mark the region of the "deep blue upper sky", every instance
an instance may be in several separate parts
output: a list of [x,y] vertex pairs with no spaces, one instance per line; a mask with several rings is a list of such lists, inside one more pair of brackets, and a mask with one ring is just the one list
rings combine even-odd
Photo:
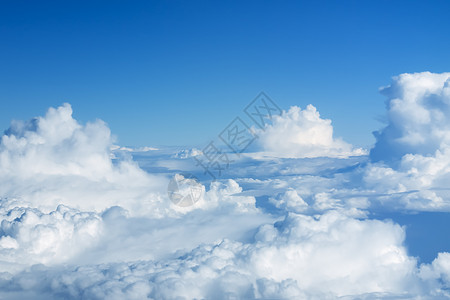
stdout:
[[336,134],[352,144],[367,146],[373,142],[371,132],[383,125],[377,120],[384,112],[384,98],[378,92],[378,87],[389,84],[391,76],[406,72],[430,71],[441,72],[450,70],[450,30],[450,1],[221,1],[37,1],[1,0],[0,5],[0,127],[6,130],[11,119],[27,119],[44,113],[48,107],[68,102],[73,105],[75,117],[83,122],[99,118],[107,122],[121,145],[203,145],[218,134],[261,91],[266,91],[284,110],[293,105],[304,107],[310,103],[314,104],[324,117],[332,119]]

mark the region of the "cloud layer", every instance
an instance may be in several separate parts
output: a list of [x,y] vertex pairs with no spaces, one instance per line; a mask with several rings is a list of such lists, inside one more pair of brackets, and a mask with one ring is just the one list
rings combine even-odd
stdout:
[[411,256],[405,243],[409,231],[392,220],[373,218],[373,211],[448,211],[450,196],[445,187],[450,178],[450,124],[446,117],[450,100],[447,84],[448,74],[400,74],[383,92],[387,97],[387,125],[377,133],[377,142],[369,155],[334,136],[330,120],[322,119],[312,104],[303,110],[293,106],[258,133],[262,154],[248,153],[238,158],[223,177],[216,181],[201,181],[201,198],[193,206],[176,206],[170,199],[167,190],[170,179],[182,172],[200,172],[191,157],[201,155],[200,151],[150,147],[135,149],[114,145],[107,125],[100,120],[82,125],[73,119],[70,105],[49,109],[46,115],[27,122],[15,121],[0,139],[0,299],[330,299],[397,299],[402,298],[440,299],[450,296],[450,253],[440,252],[431,263],[420,263],[420,258]]
[[69,298],[110,299],[130,298],[135,299],[149,298],[158,299],[218,299],[243,298],[247,299],[264,298],[332,298],[336,296],[387,293],[401,296],[412,285],[419,283],[419,279],[415,272],[416,261],[408,256],[402,244],[404,236],[402,228],[390,222],[356,220],[331,212],[318,218],[290,213],[280,224],[260,226],[253,243],[242,243],[225,240],[209,245],[202,245],[175,259],[158,262],[145,261],[67,268],[33,268],[4,281],[9,287],[3,286],[8,293],[24,290],[40,295],[43,290],[52,295],[58,295]]

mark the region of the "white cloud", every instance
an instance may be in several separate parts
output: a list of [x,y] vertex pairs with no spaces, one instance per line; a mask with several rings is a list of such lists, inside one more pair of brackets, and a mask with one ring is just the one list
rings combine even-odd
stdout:
[[298,194],[296,190],[292,189],[288,189],[283,195],[281,195],[277,198],[270,198],[269,200],[278,208],[288,211],[301,212],[305,211],[308,207],[308,205]]
[[450,87],[449,83],[450,73],[437,74],[428,72],[421,73],[402,74],[393,78],[392,84],[382,89],[382,93],[388,97],[387,106],[387,126],[375,133],[377,140],[375,147],[371,151],[371,158],[376,161],[382,160],[389,161],[393,159],[400,159],[406,154],[434,155],[436,150],[450,145],[450,121],[448,117],[450,110]]
[[319,157],[323,156],[336,157],[345,157],[365,154],[365,151],[361,149],[355,149],[349,144],[338,138],[333,137],[333,128],[329,119],[322,119],[319,113],[313,105],[309,105],[303,110],[296,106],[291,107],[288,111],[283,111],[282,116],[274,116],[272,124],[266,124],[264,130],[255,130],[259,137],[258,141],[267,155],[278,157],[298,158],[305,157]]
[[370,153],[371,160],[376,163],[370,165],[365,172],[364,179],[368,186],[382,193],[399,193],[397,197],[390,196],[387,201],[399,201],[404,206],[410,209],[423,210],[450,210],[448,183],[450,176],[450,120],[448,116],[450,112],[450,73],[435,74],[427,72],[422,73],[404,74],[393,78],[392,84],[381,91],[388,97],[387,106],[387,118],[388,124],[381,130],[375,133],[377,141]]
[[99,212],[113,205],[122,205],[133,213],[144,213],[160,214],[168,207],[161,204],[161,198],[165,190],[164,185],[167,180],[163,177],[151,175],[142,170],[132,160],[119,160],[116,164],[111,158],[111,150],[112,140],[109,128],[100,120],[82,125],[72,118],[72,110],[69,103],[55,109],[50,107],[45,117],[39,117],[27,122],[13,122],[10,129],[1,137],[0,152],[0,198],[9,199],[2,202],[2,206],[14,207],[17,198],[22,205],[37,208],[45,212],[53,211],[58,205],[62,204],[82,210],[94,210]]
[[59,204],[57,209],[49,213],[44,213],[34,208],[27,208],[17,207],[11,210],[1,212],[2,220],[0,227],[0,264],[3,265],[3,271],[7,271],[12,264],[17,264],[17,267],[30,265],[38,263],[42,263],[50,265],[63,262],[75,255],[80,251],[93,246],[101,235],[102,229],[102,221],[100,216],[93,212],[82,212]]

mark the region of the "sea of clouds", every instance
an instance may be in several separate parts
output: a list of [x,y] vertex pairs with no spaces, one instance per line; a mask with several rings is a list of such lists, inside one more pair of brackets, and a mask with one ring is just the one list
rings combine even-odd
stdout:
[[107,125],[100,119],[83,125],[73,119],[70,104],[49,109],[45,116],[26,121],[13,121],[0,140],[0,299],[360,299],[439,299],[450,297],[450,252],[436,253],[434,261],[427,263],[410,254],[405,244],[407,229],[390,219],[375,218],[372,212],[391,211],[414,213],[427,212],[449,212],[450,205],[450,73],[434,74],[426,72],[398,75],[381,91],[386,97],[386,124],[375,133],[376,142],[372,149],[359,149],[334,136],[331,121],[322,118],[313,104],[303,108],[292,106],[256,132],[259,137],[251,151],[238,156],[218,180],[202,181],[200,200],[190,207],[179,207],[170,200],[166,189],[174,174],[185,172],[200,173],[192,157],[202,155],[200,150],[171,147],[134,149],[116,146]]

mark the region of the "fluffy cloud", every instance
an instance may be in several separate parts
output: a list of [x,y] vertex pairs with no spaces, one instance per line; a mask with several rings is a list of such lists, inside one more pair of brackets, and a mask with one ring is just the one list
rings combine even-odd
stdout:
[[450,146],[450,121],[448,117],[450,110],[450,73],[435,74],[428,72],[423,73],[403,74],[393,78],[392,84],[382,89],[382,93],[389,97],[386,103],[387,109],[387,126],[381,130],[374,133],[377,140],[375,147],[371,150],[370,155],[373,161],[388,161],[401,159],[405,154],[435,155],[436,150]]
[[283,222],[272,228],[266,228],[258,233],[263,241],[271,241],[266,245],[257,248],[251,258],[258,275],[272,279],[278,282],[289,279],[295,280],[300,289],[311,295],[335,296],[354,295],[379,292],[390,293],[401,293],[409,283],[415,268],[415,260],[408,257],[402,244],[404,236],[402,228],[392,223],[370,220],[359,220],[347,217],[335,211],[331,211],[316,218],[309,216],[293,214],[289,214]]
[[439,253],[436,259],[430,264],[425,264],[420,267],[420,277],[428,283],[428,287],[431,294],[435,295],[444,294],[447,298],[450,297],[449,289],[450,287],[450,253],[445,252],[443,253]]
[[281,195],[277,198],[270,198],[270,200],[277,208],[282,209],[288,211],[300,212],[304,211],[308,208],[308,204],[299,196],[296,190],[292,189],[288,189],[283,195]]
[[29,208],[17,207],[8,211],[2,211],[2,219],[0,227],[0,262],[4,271],[38,263],[42,263],[50,265],[63,262],[75,255],[81,250],[93,246],[101,235],[102,229],[102,223],[101,216],[93,212],[82,212],[59,204],[57,209],[49,213],[44,213],[35,208]]
[[448,116],[450,112],[450,73],[435,74],[424,71],[424,73],[404,74],[394,77],[391,85],[381,90],[388,97],[387,104],[387,126],[375,133],[377,141],[370,153],[371,160],[375,163],[370,165],[365,172],[364,179],[368,186],[380,192],[389,194],[398,193],[387,197],[398,202],[410,209],[425,210],[450,210],[448,187],[450,176],[450,120]]
[[100,120],[82,125],[72,118],[72,110],[69,103],[57,108],[50,108],[45,117],[39,117],[27,122],[14,122],[1,138],[0,149],[0,197],[3,198],[2,206],[15,207],[17,198],[21,205],[37,208],[45,212],[53,211],[60,203],[83,210],[94,210],[99,212],[113,205],[121,205],[135,214],[143,212],[161,215],[167,207],[161,206],[166,179],[148,174],[138,167],[136,163],[130,160],[112,160],[112,140],[109,128]]
[[365,153],[363,149],[355,149],[349,144],[338,138],[333,137],[333,128],[329,119],[322,119],[319,113],[313,105],[309,105],[303,110],[296,106],[291,107],[288,111],[284,111],[281,116],[274,116],[273,124],[266,124],[264,130],[256,130],[259,137],[259,142],[267,155],[278,157],[288,157],[292,158],[313,157],[327,156],[332,157],[346,157],[354,155],[361,155]]

